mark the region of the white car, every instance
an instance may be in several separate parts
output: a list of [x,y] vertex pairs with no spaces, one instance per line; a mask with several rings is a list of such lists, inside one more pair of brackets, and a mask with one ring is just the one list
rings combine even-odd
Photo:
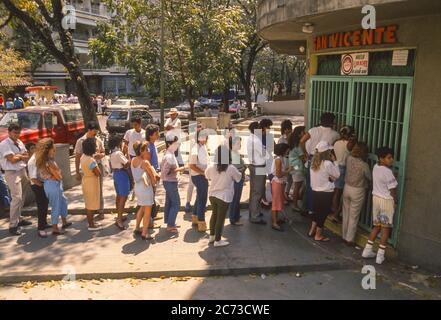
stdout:
[[136,100],[132,99],[117,99],[116,101],[112,102],[112,103],[109,107],[110,109],[114,108],[118,108],[118,109],[126,107],[134,108],[144,108],[145,110],[149,110],[149,106],[147,105],[142,105],[137,103]]

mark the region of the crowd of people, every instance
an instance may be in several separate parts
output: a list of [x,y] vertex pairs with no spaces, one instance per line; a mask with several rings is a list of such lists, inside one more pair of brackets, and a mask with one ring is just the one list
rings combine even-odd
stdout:
[[[40,96],[26,95],[23,97],[16,93],[14,98],[6,98],[0,94],[0,110],[8,111],[16,109],[22,109],[31,106],[41,106],[63,104],[73,104],[79,102],[78,97],[72,94],[69,95],[65,94],[60,94],[56,93],[49,99],[45,96]],[[111,104],[111,98],[109,98],[104,95],[100,95],[91,97],[91,102],[95,109],[96,113],[103,114],[106,110]]]
[[[281,122],[281,137],[276,143],[270,131],[273,124],[270,118],[250,123],[246,149],[249,160],[247,164],[240,153],[242,138],[231,131],[210,155],[207,145],[210,134],[199,124],[191,147],[188,165],[184,165],[178,149],[181,143],[180,122],[174,111],[171,116],[167,121],[165,139],[166,149],[161,162],[156,145],[160,135],[158,126],[151,124],[143,129],[139,118],[132,119],[133,129],[127,131],[123,139],[114,136],[109,139],[110,161],[116,195],[115,202],[118,214],[114,225],[121,230],[127,230],[125,207],[129,195],[133,191],[138,205],[134,234],[147,241],[152,240],[150,231],[158,211],[155,196],[160,182],[165,190],[164,222],[169,233],[179,233],[180,226],[175,223],[181,205],[178,187],[179,176],[189,170],[191,179],[188,188],[186,211],[192,213],[192,223],[200,233],[209,230],[209,242],[220,248],[229,244],[222,236],[225,218],[229,218],[231,225],[241,226],[240,203],[247,168],[249,172],[250,187],[249,206],[249,223],[267,225],[263,208],[271,208],[271,229],[281,232],[286,221],[280,214],[290,205],[292,209],[311,219],[311,226],[308,233],[315,241],[326,242],[330,240],[324,233],[324,225],[327,218],[341,223],[343,242],[353,247],[360,215],[372,184],[373,229],[362,254],[363,258],[374,258],[380,265],[384,260],[385,250],[392,226],[395,207],[397,203],[397,182],[392,171],[394,151],[386,146],[376,149],[378,161],[371,171],[368,161],[368,145],[359,141],[353,128],[346,125],[335,131],[335,116],[331,113],[323,113],[319,126],[307,130],[304,126],[294,126],[288,119]],[[67,200],[64,195],[61,172],[55,161],[54,141],[50,138],[25,146],[19,139],[21,127],[12,123],[9,127],[9,138],[0,143],[0,162],[10,194],[10,234],[21,235],[20,227],[31,223],[21,218],[21,210],[23,206],[22,181],[29,178],[37,200],[38,214],[38,236],[47,237],[46,228],[52,228],[52,235],[59,235],[73,224],[67,218]],[[77,178],[81,179],[89,231],[93,232],[103,228],[97,221],[103,218],[103,163],[106,157],[103,144],[97,135],[100,128],[95,122],[87,123],[87,133],[76,142],[75,159]],[[213,208],[208,227],[205,219],[208,200]],[[381,231],[381,238],[378,253],[373,252],[373,243]],[[196,199],[191,211],[190,205],[192,189],[196,188]],[[49,225],[46,220],[49,205],[52,210]],[[59,230],[59,217],[63,222]]]

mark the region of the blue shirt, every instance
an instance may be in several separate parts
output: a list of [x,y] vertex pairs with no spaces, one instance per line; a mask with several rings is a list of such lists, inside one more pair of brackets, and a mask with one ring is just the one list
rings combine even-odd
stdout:
[[149,141],[148,147],[151,158],[150,161],[152,166],[155,168],[156,172],[159,172],[160,170],[158,159],[157,149],[154,143],[150,143]]

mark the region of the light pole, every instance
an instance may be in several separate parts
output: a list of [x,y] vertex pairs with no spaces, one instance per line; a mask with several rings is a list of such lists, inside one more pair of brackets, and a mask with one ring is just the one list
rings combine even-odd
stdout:
[[160,131],[164,131],[164,113],[165,97],[164,82],[165,78],[164,69],[164,0],[161,0],[161,22],[160,20],[161,28],[161,37],[160,41],[161,45],[160,64],[160,73],[161,71],[160,80]]

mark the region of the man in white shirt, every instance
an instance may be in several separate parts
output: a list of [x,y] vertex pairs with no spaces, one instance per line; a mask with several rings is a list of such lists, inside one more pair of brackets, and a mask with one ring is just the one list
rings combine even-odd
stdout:
[[261,218],[260,207],[260,200],[264,197],[265,193],[266,172],[267,154],[261,140],[262,136],[261,131],[257,122],[254,122],[249,125],[250,135],[247,141],[247,151],[249,159],[250,181],[250,193],[249,214],[250,222],[257,224],[265,225],[267,223]]
[[[309,168],[311,160],[315,152],[315,148],[319,142],[323,141],[327,143],[332,146],[340,137],[339,133],[334,130],[333,128],[335,124],[335,115],[331,113],[323,113],[321,116],[321,125],[317,127],[311,128],[302,138],[300,142],[301,147],[308,160],[307,167]],[[312,192],[311,187],[309,170],[307,170],[306,175],[306,185],[307,189],[306,204],[308,210],[311,215],[312,213]]]
[[[166,131],[166,135],[175,136],[179,137],[178,138],[179,143],[181,139],[181,122],[179,118],[178,117],[178,110],[175,108],[171,108],[169,113],[170,117],[166,120],[164,127]],[[177,159],[179,166],[184,166],[184,163],[179,148],[175,151],[175,155]]]
[[[76,174],[77,180],[81,181],[82,177],[80,171],[80,160],[83,153],[82,145],[84,141],[88,138],[94,138],[96,142],[96,153],[94,156],[94,158],[97,162],[99,169],[103,174],[104,170],[101,160],[105,157],[105,152],[104,145],[101,139],[97,135],[99,131],[99,126],[96,122],[92,121],[87,124],[87,133],[76,141],[75,150],[74,148],[75,158],[75,162]],[[95,218],[98,220],[104,220],[103,208],[104,210],[103,187],[103,176],[101,173],[100,178],[100,191],[101,189],[100,198],[100,214]]]
[[[146,140],[146,132],[142,127],[142,123],[141,118],[137,117],[134,117],[131,121],[133,128],[133,129],[128,130],[125,134],[123,140],[124,140],[124,144],[128,147],[128,151],[129,159],[136,157],[135,150],[134,152],[133,146],[136,141],[145,142]],[[123,145],[123,150],[125,150],[125,148]]]
[[28,152],[26,150],[25,145],[21,142],[19,138],[21,131],[20,125],[16,123],[9,124],[8,131],[9,137],[0,143],[0,165],[5,172],[5,179],[10,190],[12,200],[10,207],[10,219],[9,232],[13,235],[22,235],[18,227],[31,225],[31,222],[21,219],[21,211],[24,205],[23,190],[23,184],[28,178],[26,171],[26,163],[29,158]]

